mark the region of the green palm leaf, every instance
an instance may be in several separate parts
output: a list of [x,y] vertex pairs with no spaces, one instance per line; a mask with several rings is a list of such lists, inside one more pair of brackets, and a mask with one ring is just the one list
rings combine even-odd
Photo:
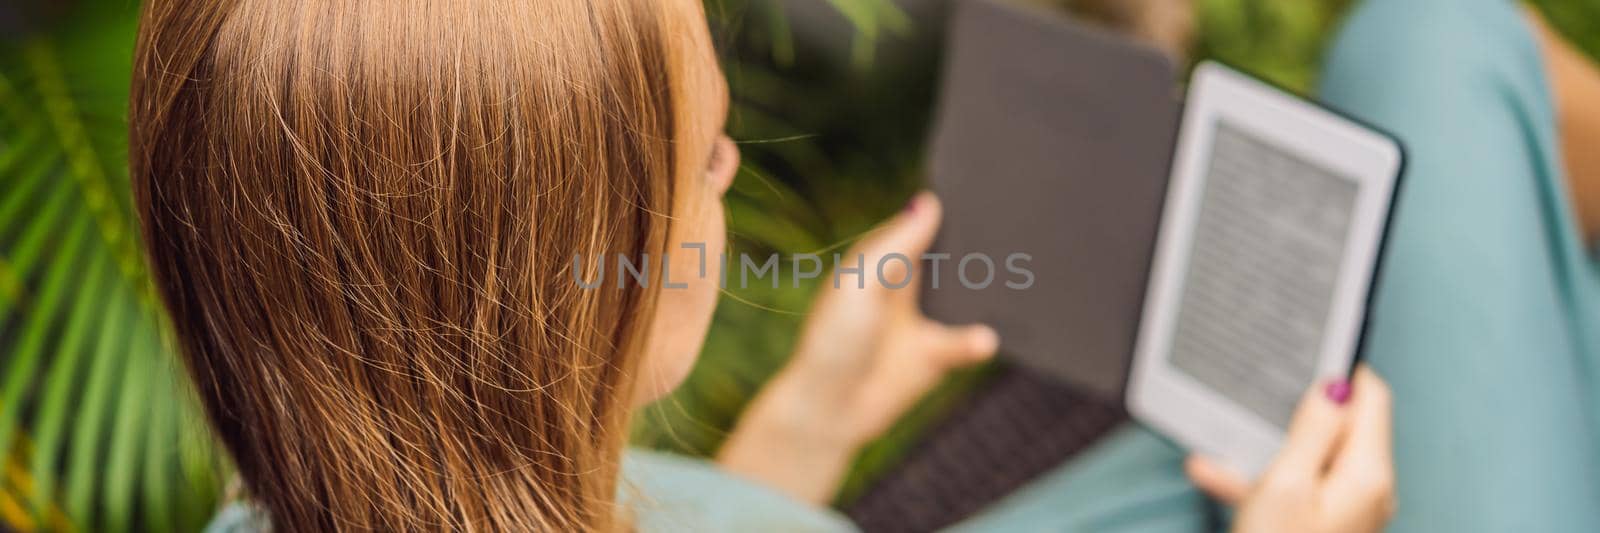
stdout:
[[127,195],[125,116],[136,6],[108,1],[105,6],[83,6],[48,29],[0,44],[0,272],[0,450],[8,465],[24,465],[20,482],[6,485],[22,514],[4,516],[11,527],[98,530],[195,530],[207,519],[219,493],[217,461],[210,440],[195,426],[201,419],[190,393],[178,379],[162,313],[150,288]]

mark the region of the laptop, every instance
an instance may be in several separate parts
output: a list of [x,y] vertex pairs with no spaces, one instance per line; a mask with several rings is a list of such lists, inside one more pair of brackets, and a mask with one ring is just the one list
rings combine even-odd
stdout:
[[[933,252],[951,254],[940,263],[935,289],[929,264],[922,300],[928,316],[955,323],[983,321],[996,327],[1002,339],[1000,364],[938,423],[929,429],[907,456],[843,509],[864,531],[932,531],[953,524],[1062,463],[1126,421],[1121,392],[1132,355],[1180,111],[1174,68],[1160,52],[1053,12],[996,0],[958,0],[950,19],[944,76],[928,161],[931,184],[945,205],[945,219]],[[987,255],[997,278],[979,290],[962,285],[960,261],[969,254]],[[967,282],[982,281],[986,274],[981,258],[968,263]],[[1028,281],[1007,266],[1033,274],[1032,285],[1020,290],[1004,284]],[[1030,258],[1006,264],[1018,252]]]
[[[925,281],[923,305],[929,317],[952,323],[984,322],[998,329],[1002,359],[1110,402],[1120,402],[1133,348],[1163,200],[1169,161],[1181,110],[1175,66],[1158,50],[1052,12],[998,0],[967,0],[956,2],[928,164],[931,185],[945,206],[944,222],[933,252],[951,254]],[[991,267],[998,279],[980,288],[977,283]],[[1030,272],[1032,280],[1015,274],[1009,267]],[[965,261],[974,253],[989,258]]]

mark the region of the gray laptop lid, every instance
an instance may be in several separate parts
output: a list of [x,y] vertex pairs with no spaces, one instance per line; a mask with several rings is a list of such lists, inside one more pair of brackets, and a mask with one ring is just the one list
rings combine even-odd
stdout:
[[[1160,52],[1048,12],[992,0],[962,0],[956,4],[929,164],[931,184],[945,205],[945,217],[935,252],[950,253],[923,295],[924,309],[933,318],[956,323],[987,322],[1002,335],[1001,357],[1119,402],[1133,348],[1179,114],[1174,68]],[[959,263],[966,254],[986,254],[994,263],[994,281],[985,288],[973,290],[961,284]],[[1005,282],[1023,283],[1027,279],[1006,269],[1008,255],[1027,253],[1032,260],[1012,259],[1034,275],[1031,288],[1009,288]],[[984,263],[974,259],[965,276],[974,286],[985,277]]]

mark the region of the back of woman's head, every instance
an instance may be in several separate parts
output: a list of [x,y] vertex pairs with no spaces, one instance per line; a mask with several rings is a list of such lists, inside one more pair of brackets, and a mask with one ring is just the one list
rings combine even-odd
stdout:
[[664,248],[674,172],[673,49],[667,3],[650,0],[568,1],[473,1],[149,0],[144,8],[131,99],[131,160],[134,190],[159,291],[173,315],[181,350],[210,418],[254,496],[278,529],[599,529],[613,526],[616,458],[625,428],[632,371],[656,296],[651,290],[605,284],[587,290],[572,281],[573,255],[653,254]]

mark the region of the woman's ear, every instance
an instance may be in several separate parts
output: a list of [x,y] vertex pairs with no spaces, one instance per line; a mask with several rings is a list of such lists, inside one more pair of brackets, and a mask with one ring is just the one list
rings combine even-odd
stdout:
[[726,134],[719,134],[714,140],[707,171],[707,178],[719,195],[725,194],[732,184],[736,176],[741,163],[741,157],[737,145]]

